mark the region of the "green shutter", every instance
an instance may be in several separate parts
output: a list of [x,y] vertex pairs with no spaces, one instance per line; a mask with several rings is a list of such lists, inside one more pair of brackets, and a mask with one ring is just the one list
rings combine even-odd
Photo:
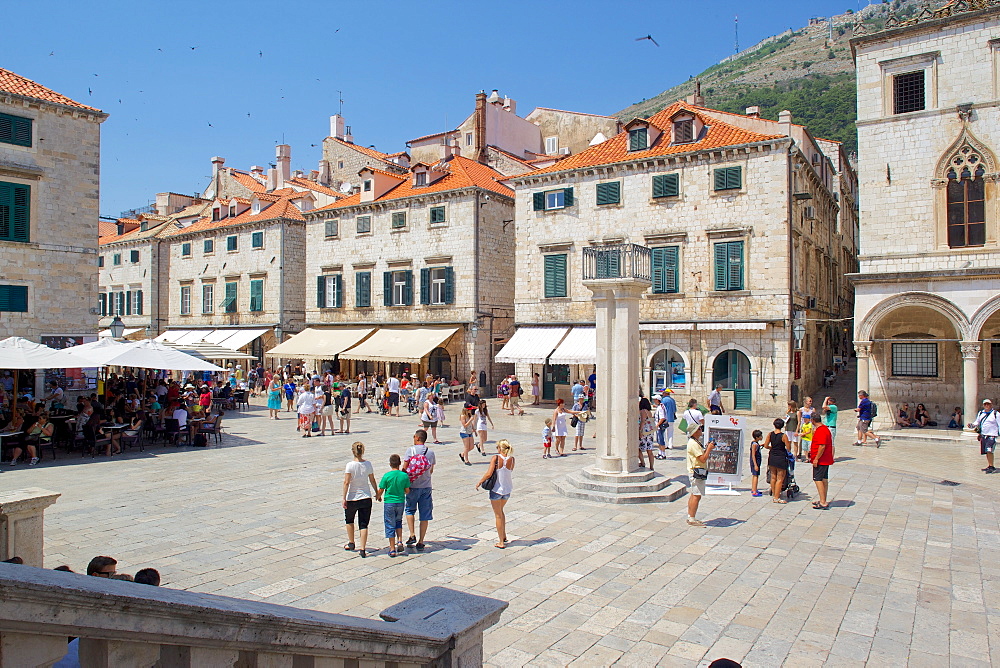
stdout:
[[125,291],[124,294],[125,299],[124,316],[132,315],[132,295],[131,291]]
[[134,302],[135,308],[135,315],[143,315],[143,291],[138,289],[135,293],[135,298]]
[[225,289],[224,312],[229,313],[237,313],[237,296],[238,284],[235,282],[227,282],[225,285]]
[[404,303],[405,306],[413,306],[413,273],[411,270],[405,272]]
[[430,223],[432,224],[441,223],[445,222],[445,206],[438,206],[430,208]]
[[718,191],[727,189],[727,173],[725,168],[719,168],[714,170],[713,174],[714,178],[714,190]]
[[596,193],[597,205],[615,204],[620,203],[620,182],[614,182],[598,183],[596,187]]
[[107,316],[107,295],[103,293],[99,293],[99,301],[100,313],[102,317]]
[[250,311],[254,312],[263,311],[263,280],[258,279],[250,281]]
[[675,246],[654,248],[651,254],[652,276],[653,285],[651,290],[655,293],[675,293],[679,291],[678,266],[679,248]]
[[675,197],[679,196],[679,174],[673,174],[655,175],[653,178],[653,198],[670,197]]
[[599,250],[595,253],[596,267],[596,278],[617,278],[620,274],[620,252],[617,250]]
[[545,192],[537,192],[533,194],[533,210],[537,211],[544,210],[545,206]]
[[430,282],[431,280],[429,268],[421,268],[420,273],[420,303],[424,305],[430,304]]
[[729,273],[728,266],[728,243],[715,243],[714,248],[714,289],[718,291],[727,290]]
[[317,276],[316,308],[325,308],[326,304],[325,285],[325,278],[323,275]]
[[355,274],[356,304],[357,307],[371,307],[371,272],[358,272]]
[[336,298],[334,306],[336,308],[342,308],[343,304],[343,278],[341,274],[337,274],[335,278],[336,294]]
[[264,240],[263,231],[257,231],[252,233],[252,238],[251,242],[253,248],[263,248],[264,244]]
[[563,188],[564,196],[564,200],[563,207],[571,207],[574,203],[574,188]]
[[10,183],[0,182],[0,239],[9,241],[22,242],[28,242],[30,229],[30,186]]
[[638,128],[629,131],[629,151],[645,150],[648,146],[648,133],[646,128]]
[[444,300],[445,304],[454,304],[454,272],[453,267],[450,266],[445,268]]
[[0,312],[28,312],[28,286],[0,285]]
[[727,189],[742,189],[742,167],[738,166],[728,168],[727,173]]
[[28,147],[32,146],[32,119],[0,113],[0,143],[4,143]]
[[566,254],[558,255],[546,255],[544,259],[544,295],[546,298],[566,296]]
[[392,306],[393,304],[392,297],[393,283],[392,276],[393,272],[389,271],[383,273],[384,303],[385,306]]
[[744,280],[743,257],[744,244],[741,240],[728,243],[728,290],[744,290]]

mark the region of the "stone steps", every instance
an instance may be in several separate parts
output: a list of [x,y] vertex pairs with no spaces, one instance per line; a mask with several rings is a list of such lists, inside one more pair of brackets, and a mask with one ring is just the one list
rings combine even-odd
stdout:
[[885,442],[894,442],[900,444],[923,443],[931,442],[943,445],[953,445],[976,444],[975,434],[965,434],[963,430],[919,429],[899,429],[882,432],[877,432]]
[[554,481],[554,486],[562,495],[573,498],[608,503],[625,504],[648,503],[662,503],[675,501],[686,493],[686,486],[681,482],[650,471],[620,474],[608,474],[589,468],[568,475],[564,478]]

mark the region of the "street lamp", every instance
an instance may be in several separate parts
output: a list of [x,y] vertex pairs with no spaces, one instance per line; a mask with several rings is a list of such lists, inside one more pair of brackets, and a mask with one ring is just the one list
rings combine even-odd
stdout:
[[119,316],[116,315],[109,328],[112,338],[116,340],[121,338],[124,333],[125,325]]
[[802,348],[803,340],[806,332],[806,328],[800,321],[793,326],[793,334],[795,341],[795,346],[797,349]]

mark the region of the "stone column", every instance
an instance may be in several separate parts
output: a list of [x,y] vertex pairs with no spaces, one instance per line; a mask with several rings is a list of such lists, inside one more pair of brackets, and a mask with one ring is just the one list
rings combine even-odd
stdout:
[[33,391],[34,398],[40,398],[46,396],[45,385],[45,369],[39,369],[35,371],[35,381]]
[[865,391],[871,394],[870,381],[870,358],[872,347],[872,341],[855,341],[854,346],[857,357],[857,391]]
[[964,415],[966,422],[972,421],[980,410],[979,400],[979,362],[981,351],[981,344],[977,341],[961,341],[960,346],[963,362],[963,403]]
[[44,551],[43,532],[43,518],[44,510],[55,502],[61,494],[38,488],[23,489],[0,492],[0,561],[16,556],[21,557],[26,565],[42,568]]
[[639,307],[641,296],[650,286],[650,281],[639,278],[585,279],[584,283],[593,293],[597,339],[597,374],[602,388],[597,394],[598,413],[603,418],[596,423],[597,431],[596,467],[598,471],[606,473],[630,473],[638,470],[638,392],[640,384]]

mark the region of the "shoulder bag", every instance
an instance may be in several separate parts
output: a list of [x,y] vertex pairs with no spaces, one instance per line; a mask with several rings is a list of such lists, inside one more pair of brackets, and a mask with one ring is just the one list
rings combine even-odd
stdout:
[[485,481],[481,483],[481,487],[485,490],[490,491],[495,487],[498,475],[498,469],[496,457],[495,455],[492,459],[493,469],[492,473]]

